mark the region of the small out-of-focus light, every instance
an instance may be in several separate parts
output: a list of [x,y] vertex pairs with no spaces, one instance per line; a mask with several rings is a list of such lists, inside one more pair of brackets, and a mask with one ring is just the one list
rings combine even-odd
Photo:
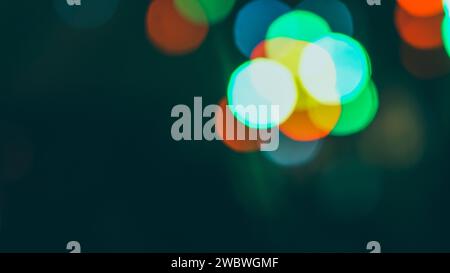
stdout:
[[450,16],[450,0],[444,0],[444,8],[447,15],[448,16]]
[[209,28],[207,24],[195,24],[183,17],[176,9],[174,4],[174,0],[154,0],[149,7],[146,20],[146,24],[148,36],[154,45],[164,53],[170,55],[180,55],[190,53],[198,48],[206,38]]
[[[260,147],[260,143],[259,139],[250,139],[249,135],[258,135],[257,129],[249,128],[238,121],[233,115],[228,107],[226,98],[224,98],[220,101],[219,105],[222,111],[217,113],[219,115],[215,117],[216,123],[215,122],[217,135],[221,138],[224,144],[232,150],[236,152],[250,152],[259,151]],[[238,126],[242,126],[245,130],[245,139],[238,139]],[[233,134],[229,133],[228,130],[232,130]],[[230,138],[226,137],[230,134]],[[230,126],[233,125],[234,127]]]
[[68,24],[73,27],[80,28],[87,28],[98,27],[106,23],[113,16],[117,9],[120,0],[106,0],[86,1],[82,1],[82,4],[78,6],[72,6],[68,4],[66,0],[53,0],[53,4],[58,15]]
[[296,10],[285,14],[276,19],[269,28],[266,37],[267,39],[271,39],[279,37],[284,37],[299,40],[311,42],[317,39],[321,36],[327,33],[331,32],[330,26],[328,24],[323,18],[319,16],[314,13],[307,11]]
[[333,33],[326,35],[322,38],[316,41],[314,44],[326,50],[330,55],[334,64],[336,73],[336,89],[340,100],[335,101],[335,104],[339,102],[344,103],[351,101],[353,99],[364,89],[371,77],[371,66],[367,52],[360,43],[348,36],[341,34]]
[[411,94],[411,90],[407,90],[399,88],[390,88],[385,91],[378,115],[378,117],[371,127],[367,131],[362,134],[358,144],[358,150],[363,160],[374,165],[390,168],[401,169],[414,167],[421,159],[425,150],[425,124],[423,114],[418,103]]
[[[233,73],[229,82],[227,98],[231,110],[237,119],[246,125],[252,128],[270,128],[277,126],[288,118],[294,110],[297,100],[298,93],[296,83],[293,76],[287,68],[275,61],[267,59],[259,58],[245,63],[236,69]],[[273,115],[272,106],[278,107],[278,115]],[[248,114],[253,109],[257,114]]]
[[335,64],[329,52],[323,48],[314,44],[310,44],[305,48],[303,50],[300,59],[298,74],[301,84],[312,97],[321,103],[334,105],[340,103],[340,96],[337,90],[337,73]]
[[423,17],[427,17],[437,15],[442,13],[443,11],[443,0],[397,0],[398,5],[400,6],[409,13],[414,16]]
[[426,17],[420,17],[414,16],[410,14],[406,11],[400,7],[397,7],[395,14],[395,23],[398,31],[403,41],[416,48],[421,49],[431,49],[441,47],[442,45],[441,27],[442,21],[442,15],[438,15]]
[[444,19],[442,26],[442,35],[445,47],[446,50],[450,58],[450,15]]
[[240,10],[237,16],[234,27],[234,37],[237,48],[246,56],[249,57],[256,46],[261,43],[265,39],[267,31],[273,21],[283,14],[290,11],[290,7],[281,1],[277,0],[256,0],[248,3]]
[[306,164],[312,161],[317,155],[322,145],[321,141],[303,142],[295,141],[287,137],[280,133],[279,138],[279,146],[277,150],[268,152],[262,152],[266,157],[273,162],[279,165],[288,167],[299,166]]
[[213,0],[215,1],[207,0],[175,0],[175,6],[182,16],[194,23],[201,24],[214,24],[219,22],[225,19],[229,14],[231,12],[236,0]]
[[354,29],[352,16],[348,8],[345,4],[338,0],[305,0],[300,3],[297,7],[298,9],[310,11],[315,13],[322,17],[327,21],[331,28],[333,32],[337,32],[345,34],[350,36],[353,35]]
[[331,134],[337,136],[341,136],[350,135],[359,132],[367,127],[371,123],[375,116],[377,112],[379,104],[378,98],[378,94],[377,89],[374,83],[370,81],[360,94],[353,100],[342,105],[342,112],[336,127],[332,130]]
[[412,47],[406,44],[402,44],[400,49],[401,61],[406,70],[414,76],[421,79],[431,79],[439,77],[445,75],[450,72],[450,59],[447,54],[445,48],[440,48],[428,50],[420,50]]
[[299,68],[300,59],[302,55],[303,51],[310,43],[303,41],[297,40],[290,38],[281,37],[267,40],[257,46],[252,54],[251,58],[254,59],[258,57],[267,58],[278,62],[288,68],[293,75],[297,75]]
[[328,105],[320,103],[313,98],[304,90],[300,87],[299,92],[299,98],[294,112],[285,122],[280,125],[280,131],[288,137],[296,141],[304,141],[308,142],[324,138],[330,134],[338,121],[341,113],[341,104],[333,105]]

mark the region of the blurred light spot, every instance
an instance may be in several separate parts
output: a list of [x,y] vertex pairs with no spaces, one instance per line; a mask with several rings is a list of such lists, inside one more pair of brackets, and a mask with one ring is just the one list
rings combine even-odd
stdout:
[[437,15],[442,13],[443,11],[443,0],[397,0],[398,5],[400,6],[409,13],[414,16],[425,17],[427,17]]
[[370,81],[364,90],[353,100],[342,105],[342,112],[336,127],[332,130],[331,134],[337,136],[341,136],[350,135],[358,132],[364,129],[371,123],[375,116],[377,112],[379,104],[378,98],[377,89],[374,83]]
[[297,75],[299,68],[300,59],[302,55],[303,51],[310,43],[303,41],[282,37],[271,39],[263,42],[257,46],[252,54],[252,59],[257,58],[266,58],[274,60],[288,68],[293,75]]
[[[218,113],[218,116],[216,116],[216,133],[221,137],[224,144],[232,150],[238,152],[248,152],[259,151],[260,147],[260,140],[250,140],[247,136],[245,140],[238,140],[238,131],[237,127],[240,122],[235,118],[228,107],[226,98],[224,98],[220,101],[219,105],[222,111]],[[227,128],[230,128],[229,124],[234,124],[234,138],[227,139]],[[257,129],[250,128],[245,125],[245,132],[246,136],[252,135],[257,135]]]
[[423,79],[431,79],[443,76],[450,72],[450,59],[447,54],[445,48],[440,48],[428,50],[420,50],[412,47],[406,44],[402,44],[400,53],[401,55],[401,61],[406,70],[413,75],[418,78]]
[[114,14],[118,6],[119,0],[106,0],[86,1],[82,1],[82,5],[78,6],[71,6],[67,4],[67,0],[52,0],[57,13],[66,23],[73,27],[80,28],[86,28],[97,27],[102,25],[106,23]]
[[442,35],[444,42],[445,48],[450,58],[450,17],[446,17],[443,22],[442,29]]
[[287,137],[280,133],[279,138],[279,146],[277,150],[263,153],[268,159],[277,164],[283,166],[298,166],[306,164],[312,161],[317,155],[320,150],[322,144],[321,141],[303,142],[295,141]]
[[335,64],[330,54],[323,48],[314,44],[311,44],[303,49],[300,61],[298,75],[302,85],[311,96],[321,103],[326,104],[336,104],[340,103],[340,96],[336,88],[337,84],[337,73]]
[[229,15],[232,10],[236,0],[175,0],[175,5],[180,14],[190,21],[194,23],[201,24],[214,24],[219,22],[225,19]]
[[[231,77],[228,88],[228,100],[231,110],[239,121],[252,128],[270,128],[278,125],[289,117],[293,111],[297,100],[297,87],[292,74],[283,66],[275,61],[261,58],[246,62],[235,70]],[[257,115],[249,115],[245,109],[238,107],[240,106],[247,108],[255,107],[257,111]],[[279,113],[278,117],[270,115],[273,114],[270,110],[272,106],[279,106]],[[266,111],[262,111],[260,106],[264,107]]]
[[285,37],[303,41],[311,42],[317,39],[321,36],[331,31],[330,27],[326,21],[321,17],[312,12],[296,10],[285,14],[276,19],[269,28],[267,34],[266,38],[271,39],[279,37]]
[[383,98],[378,116],[372,127],[361,136],[358,148],[360,155],[366,161],[381,166],[391,168],[405,168],[412,167],[422,158],[424,150],[424,135],[425,133],[423,116],[416,101],[410,94],[410,90],[391,89],[384,92],[387,96]]
[[[360,43],[348,36],[341,34],[333,33],[325,36],[314,43],[327,51],[330,55],[335,66],[336,76],[336,88],[341,102],[345,103],[353,99],[364,89],[371,77],[371,66],[368,55],[364,48]],[[340,100],[334,102],[336,103]]]
[[194,24],[179,14],[174,5],[174,0],[154,0],[150,5],[148,11],[146,21],[147,32],[150,39],[154,45],[166,54],[173,55],[187,54],[197,49],[205,39],[208,32],[208,25],[202,24]]
[[450,0],[444,0],[444,8],[447,15],[448,16],[450,16]]
[[234,27],[234,37],[237,48],[239,49],[241,53],[250,58],[250,56],[255,47],[265,39],[267,31],[272,22],[281,15],[290,11],[290,7],[281,1],[275,0],[257,0],[248,3],[240,10],[237,16]]
[[429,17],[420,17],[414,16],[410,14],[398,6],[395,13],[395,21],[397,29],[403,41],[404,41],[410,45],[419,49],[429,49],[441,47],[442,45],[441,27],[442,21],[442,15],[438,15]]
[[297,7],[298,9],[305,10],[313,12],[322,17],[327,21],[331,28],[333,32],[337,32],[352,36],[354,31],[353,20],[352,16],[348,8],[345,4],[338,0],[305,0],[300,3]]
[[335,126],[339,119],[341,112],[341,104],[333,105],[326,105],[319,102],[301,88],[299,90],[299,98],[294,113],[285,122],[280,125],[280,131],[288,137],[297,141],[312,141],[324,138],[324,137],[328,136]]
[[340,159],[335,165],[324,170],[322,177],[317,186],[317,191],[319,203],[323,210],[328,213],[333,218],[345,221],[355,221],[355,218],[365,217],[375,209],[381,199],[382,189],[382,181],[379,176],[379,173],[375,170],[366,166],[355,160]]

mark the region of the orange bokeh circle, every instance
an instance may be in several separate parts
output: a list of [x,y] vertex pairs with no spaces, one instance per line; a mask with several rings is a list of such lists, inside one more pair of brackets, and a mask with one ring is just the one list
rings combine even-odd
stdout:
[[443,0],[397,0],[398,5],[401,7],[410,14],[414,16],[425,17],[427,17],[437,15],[443,13]]
[[[249,128],[238,121],[233,115],[231,111],[227,105],[227,99],[223,98],[219,104],[221,111],[218,112],[216,116],[216,132],[218,136],[220,136],[224,144],[232,150],[238,152],[252,152],[260,150],[260,140],[249,140],[248,137],[244,140],[237,140],[237,126],[245,126],[245,135],[249,137],[250,132],[255,135],[259,137],[257,129]],[[227,131],[230,127],[230,124],[234,124],[234,132],[232,137],[228,139],[227,135]]]
[[395,23],[399,33],[403,41],[416,48],[421,49],[430,49],[442,47],[443,43],[441,32],[441,28],[443,16],[439,15],[428,17],[419,17],[413,16],[400,7],[397,7],[395,14]]
[[208,24],[196,24],[184,18],[177,10],[174,3],[174,0],[154,0],[149,7],[146,18],[146,26],[147,34],[152,43],[159,49],[169,55],[180,55],[189,53],[199,48],[202,43],[206,38],[209,28]]

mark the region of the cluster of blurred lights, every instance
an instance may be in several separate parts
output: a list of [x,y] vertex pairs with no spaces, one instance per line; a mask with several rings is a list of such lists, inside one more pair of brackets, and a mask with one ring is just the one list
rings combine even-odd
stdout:
[[189,53],[199,48],[206,38],[210,26],[218,23],[224,20],[232,10],[236,0],[153,0],[150,5],[147,13],[146,24],[147,34],[151,42],[164,53],[170,55],[181,55]]
[[[315,155],[320,146],[320,140],[330,135],[343,136],[354,134],[366,128],[372,121],[378,109],[378,98],[376,86],[371,79],[371,66],[370,59],[364,47],[350,36],[353,32],[353,20],[347,6],[338,0],[305,0],[293,9],[278,0],[255,0],[242,7],[237,16],[234,29],[235,43],[240,52],[250,59],[235,70],[230,79],[227,94],[228,107],[238,121],[246,125],[251,130],[266,130],[270,128],[281,131],[279,150],[271,152],[264,152],[270,159],[282,165],[303,164]],[[278,105],[280,110],[279,119],[270,123],[251,120],[245,112],[235,106],[259,105]],[[252,143],[251,148],[238,150],[251,151],[258,150],[258,146]]]
[[395,23],[400,36],[404,43],[401,52],[402,62],[407,70],[414,75],[420,78],[431,78],[447,74],[450,70],[450,59],[446,57],[450,54],[450,37],[449,28],[450,20],[448,14],[450,0],[397,0],[397,6],[395,14]]

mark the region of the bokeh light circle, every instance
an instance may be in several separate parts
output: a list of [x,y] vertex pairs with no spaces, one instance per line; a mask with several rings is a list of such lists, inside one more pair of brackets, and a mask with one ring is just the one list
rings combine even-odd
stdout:
[[277,150],[273,151],[266,151],[262,154],[271,161],[278,165],[282,166],[291,167],[304,165],[314,160],[319,152],[322,145],[322,141],[303,142],[295,141],[287,137],[282,134],[279,134],[279,146]]
[[345,4],[338,0],[304,0],[296,7],[299,9],[313,12],[326,20],[330,26],[333,32],[337,32],[345,34],[350,36],[353,35],[354,31],[353,19],[350,11]]
[[[298,95],[296,83],[293,76],[287,68],[275,61],[267,59],[259,58],[243,64],[234,71],[229,82],[227,97],[230,109],[239,121],[252,128],[271,128],[278,125],[284,121],[290,116],[294,109],[296,104]],[[256,108],[256,115],[248,115],[244,109],[250,107]],[[269,110],[276,105],[279,111],[278,117],[272,116],[273,112]]]
[[[259,151],[260,147],[260,143],[259,139],[253,140],[248,137],[242,140],[238,138],[238,126],[245,126],[245,135],[248,136],[253,135],[257,135],[258,133],[257,129],[249,128],[238,121],[234,116],[227,105],[227,99],[223,98],[219,104],[220,110],[215,118],[216,133],[222,140],[222,141],[227,147],[236,152],[244,153],[251,152]],[[227,130],[232,130],[233,134],[232,134]],[[231,127],[232,124],[235,127]]]
[[337,90],[337,73],[334,61],[328,51],[321,47],[314,44],[310,44],[303,49],[299,62],[298,75],[303,88],[315,99],[321,103],[328,104],[336,104],[340,103],[340,96]]
[[299,61],[301,57],[303,50],[311,43],[304,41],[297,40],[290,38],[283,37],[279,37],[268,40],[265,40],[257,46],[251,55],[251,59],[262,58],[267,58],[278,62],[288,68],[293,75],[295,75],[298,73],[299,65]]
[[401,8],[397,7],[395,14],[395,21],[396,27],[403,41],[416,48],[421,49],[430,49],[437,48],[442,46],[441,28],[442,20],[442,15],[431,16],[427,17],[420,17],[414,16],[410,14]]
[[236,0],[174,0],[176,9],[180,12],[180,14],[190,21],[199,24],[214,24],[219,22],[225,19],[229,15],[233,8],[235,4]]
[[368,54],[362,45],[352,38],[346,35],[336,33],[332,33],[326,35],[315,42],[314,44],[319,46],[326,50],[330,55],[335,66],[336,74],[336,90],[339,95],[341,104],[352,100],[354,98],[364,89],[371,77],[371,65]]
[[341,105],[339,104],[334,105],[328,104],[323,104],[314,99],[311,95],[302,88],[299,88],[299,97],[295,110],[289,118],[279,126],[281,132],[288,137],[296,141],[304,141],[306,142],[318,140],[324,138],[329,135],[334,128],[338,121],[341,113]]
[[268,28],[276,18],[290,11],[290,7],[284,3],[278,0],[256,0],[248,3],[241,9],[237,15],[234,27],[234,39],[237,47],[241,53],[250,58],[250,56],[255,47],[265,39]]
[[427,17],[437,15],[442,13],[443,11],[443,0],[397,0],[398,5],[409,13],[414,16],[423,17]]
[[450,58],[450,17],[448,16],[444,19],[442,27],[442,35],[445,47],[446,50]]
[[444,0],[444,8],[447,16],[450,16],[450,0]]
[[379,112],[376,119],[371,127],[362,134],[358,139],[358,150],[362,159],[369,163],[386,168],[394,168],[398,169],[413,168],[423,157],[427,142],[427,137],[424,114],[422,108],[409,87],[391,87],[386,89],[380,105]]
[[66,0],[53,0],[53,4],[56,11],[61,18],[68,24],[73,27],[80,28],[89,28],[98,27],[106,23],[114,14],[118,8],[119,0],[101,0],[91,1],[81,0],[81,5],[69,5]]
[[147,14],[146,21],[147,33],[149,38],[156,47],[166,54],[171,55],[180,55],[189,53],[199,48],[202,43],[205,39],[209,30],[208,25],[202,24],[195,24],[183,17],[176,9],[174,4],[174,0],[154,0],[150,5]]
[[344,136],[354,134],[361,131],[367,127],[373,120],[378,110],[379,103],[378,96],[378,92],[376,87],[372,80],[366,86],[362,92],[353,100],[342,105],[342,112],[338,122],[335,127],[330,134],[337,136]]
[[266,37],[267,39],[271,39],[279,37],[285,37],[310,42],[315,40],[327,33],[331,32],[330,26],[328,24],[323,18],[319,16],[314,13],[308,11],[294,10],[283,15],[276,19],[269,28]]

